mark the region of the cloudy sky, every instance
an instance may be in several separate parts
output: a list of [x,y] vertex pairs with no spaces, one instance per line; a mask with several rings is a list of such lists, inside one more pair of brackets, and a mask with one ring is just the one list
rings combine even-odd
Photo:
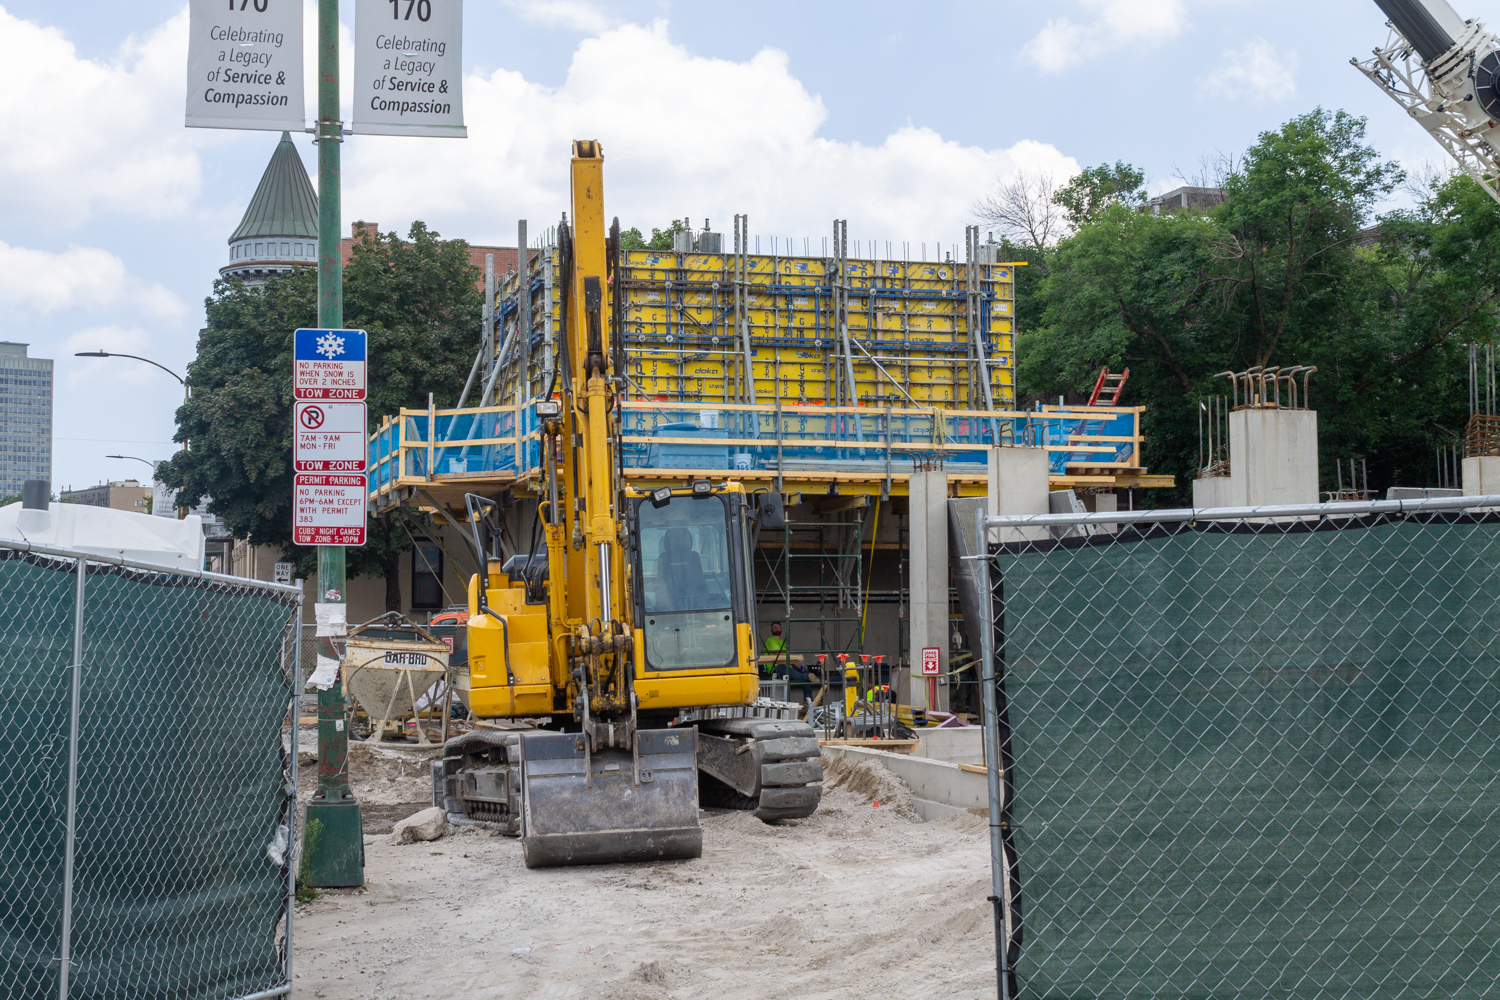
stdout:
[[[755,233],[818,241],[834,218],[848,218],[850,240],[956,244],[976,200],[1018,169],[1066,173],[1120,158],[1144,167],[1154,192],[1197,174],[1206,158],[1242,151],[1262,131],[1319,105],[1367,115],[1376,147],[1414,167],[1438,162],[1439,149],[1348,63],[1385,40],[1384,18],[1371,0],[998,0],[936,4],[761,1],[754,4],[564,0],[467,0],[464,43],[467,140],[353,137],[345,144],[345,225],[358,217],[403,230],[415,218],[475,243],[512,243],[518,217],[539,230],[563,211],[569,139],[589,136],[605,143],[608,210],[644,230],[685,215],[727,230],[733,213],[748,213]],[[180,372],[192,357],[204,299],[276,139],[275,134],[183,128],[188,9],[180,0],[0,0],[0,38],[8,65],[0,114],[0,339],[29,342],[32,355],[57,359],[54,480],[60,488],[143,474],[144,466],[104,455],[168,456],[179,387],[165,373],[130,361],[73,358],[73,351],[99,349],[144,354]],[[1500,24],[1497,0],[1454,0],[1460,14]],[[315,177],[315,153],[304,135],[298,145]],[[354,3],[344,2],[346,55]]]

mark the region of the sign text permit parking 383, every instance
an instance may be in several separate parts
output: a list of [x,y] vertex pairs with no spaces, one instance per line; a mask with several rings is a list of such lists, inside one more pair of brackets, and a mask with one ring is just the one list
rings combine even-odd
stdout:
[[365,475],[317,474],[300,473],[295,476],[294,493],[294,544],[358,546],[365,544],[366,524],[367,481]]
[[330,329],[298,329],[294,335],[294,398],[300,400],[337,400],[358,401],[366,398],[367,335],[364,330]]

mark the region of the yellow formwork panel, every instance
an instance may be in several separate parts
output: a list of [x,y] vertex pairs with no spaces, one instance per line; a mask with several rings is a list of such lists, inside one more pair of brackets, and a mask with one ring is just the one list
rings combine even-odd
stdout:
[[[970,344],[970,315],[988,332],[983,348],[990,365],[992,398],[997,407],[1014,404],[1014,271],[1009,264],[977,264],[978,289],[969,288],[969,265],[847,259],[840,277],[837,261],[820,258],[629,251],[622,262],[623,318],[631,389],[642,397],[673,401],[908,405],[912,403],[984,407],[983,394],[973,375],[980,369]],[[846,385],[852,365],[853,400]]]
[[[916,262],[852,259],[840,262],[826,258],[645,251],[624,251],[620,274],[609,292],[624,296],[620,309],[630,398],[711,403],[783,403],[841,405],[931,405],[979,409],[986,407],[970,325],[986,332],[981,348],[989,364],[991,397],[996,408],[1014,407],[1014,270],[1012,264]],[[559,321],[557,249],[546,248],[531,255],[526,271],[531,307],[524,322],[517,307],[521,275],[503,275],[497,296],[495,344],[501,366],[493,402],[532,398],[542,391]]]

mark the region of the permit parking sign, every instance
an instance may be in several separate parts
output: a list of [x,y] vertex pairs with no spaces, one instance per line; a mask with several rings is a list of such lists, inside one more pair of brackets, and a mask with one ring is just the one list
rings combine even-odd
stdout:
[[297,473],[294,480],[294,543],[300,545],[362,546],[366,540],[366,507],[368,491],[367,477],[362,474],[333,474]]
[[367,405],[361,402],[299,401],[294,404],[294,468],[296,472],[336,472],[361,473],[366,471],[367,452]]
[[367,336],[364,330],[334,329],[297,329],[294,335],[294,398],[298,400],[361,401],[366,398]]

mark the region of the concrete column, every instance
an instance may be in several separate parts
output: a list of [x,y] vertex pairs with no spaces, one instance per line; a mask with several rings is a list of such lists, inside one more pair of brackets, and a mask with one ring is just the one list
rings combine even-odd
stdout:
[[939,683],[939,705],[929,704],[928,682],[920,673],[923,647],[939,648],[940,672],[947,673],[949,657],[948,550],[947,476],[944,471],[912,472],[909,484],[909,546],[910,558],[909,671],[903,681],[901,697],[915,708],[941,709],[946,689]]
[[1231,478],[1242,485],[1244,499],[1235,502],[1250,506],[1317,503],[1319,499],[1317,411],[1265,408],[1247,408],[1230,412],[1230,456]]
[[1317,413],[1310,410],[1245,407],[1229,413],[1229,476],[1194,480],[1194,504],[1196,508],[1318,503],[1319,499]]
[[1048,513],[1049,474],[1047,453],[1043,447],[991,447],[987,456],[988,488],[988,513],[992,516],[1042,514]]
[[1463,495],[1493,495],[1500,494],[1500,456],[1476,456],[1463,459],[1461,465]]

